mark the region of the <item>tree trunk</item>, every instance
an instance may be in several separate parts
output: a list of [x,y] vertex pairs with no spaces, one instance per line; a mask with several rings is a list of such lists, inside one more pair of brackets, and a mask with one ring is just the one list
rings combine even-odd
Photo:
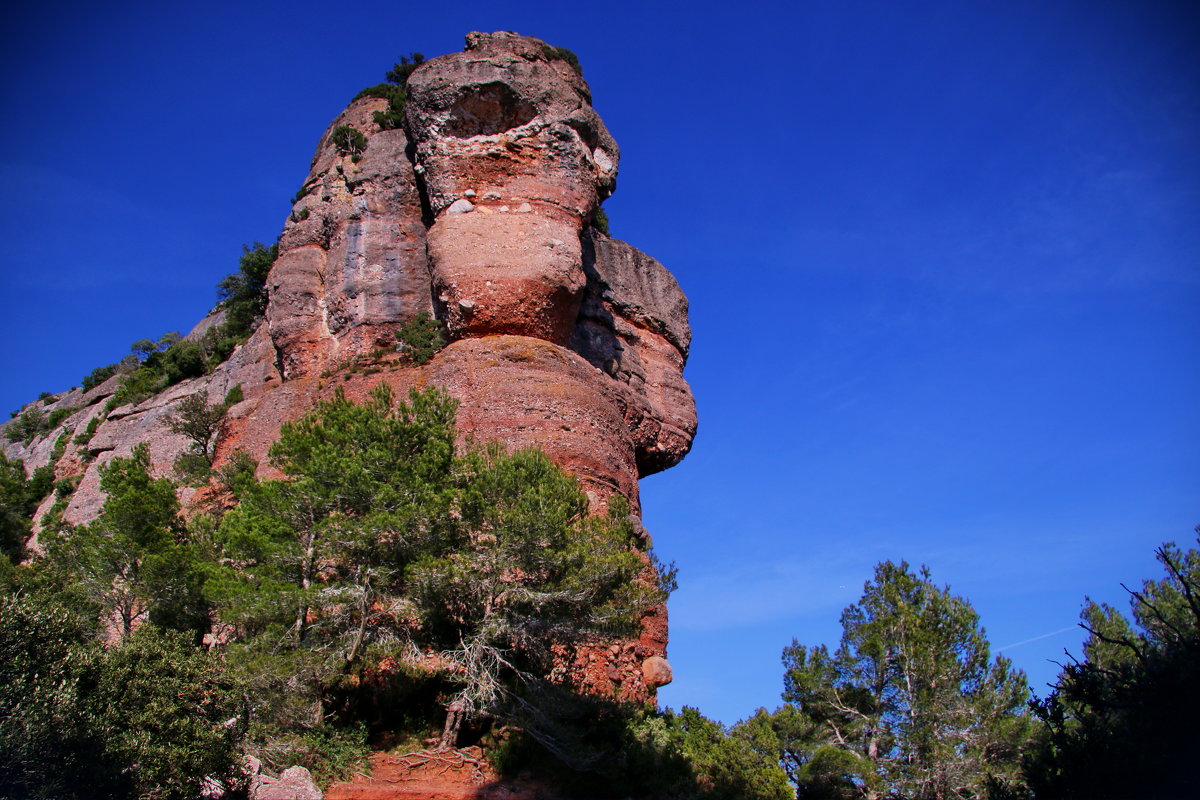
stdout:
[[298,642],[303,642],[306,635],[308,610],[307,595],[312,583],[312,576],[315,560],[315,534],[310,531],[307,535],[304,557],[301,567],[301,579],[302,599],[299,605],[295,626]]
[[456,700],[447,708],[447,714],[442,735],[438,745],[438,750],[450,750],[456,747],[462,723],[465,716],[460,702]]

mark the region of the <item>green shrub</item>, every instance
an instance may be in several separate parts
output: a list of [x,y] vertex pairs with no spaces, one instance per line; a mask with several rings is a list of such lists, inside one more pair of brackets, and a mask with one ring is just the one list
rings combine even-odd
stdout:
[[83,433],[78,435],[74,439],[74,443],[81,446],[85,446],[89,443],[95,432],[103,420],[103,415],[97,415],[91,418]]
[[388,82],[401,87],[405,87],[411,74],[425,62],[424,54],[418,52],[414,52],[407,56],[401,56],[399,61],[385,76]]
[[403,324],[395,333],[400,353],[411,363],[424,366],[441,349],[446,345],[446,340],[441,324],[427,312],[422,312]]
[[603,208],[598,208],[593,215],[591,222],[591,227],[607,236],[610,235],[609,224],[609,218],[606,212]]
[[15,562],[21,561],[26,556],[24,544],[31,530],[32,516],[38,505],[50,491],[54,477],[53,469],[48,466],[39,467],[27,481],[23,462],[19,460],[9,460],[0,452],[0,554]]
[[70,430],[63,430],[59,437],[57,438],[50,457],[50,464],[57,464],[65,452],[66,447],[70,440]]
[[57,428],[61,423],[78,409],[77,407],[65,407],[54,410],[50,414],[48,420],[48,428],[51,429]]
[[309,218],[311,210],[307,207],[294,211],[290,215],[291,222],[301,222]]
[[168,387],[184,380],[205,374],[208,366],[200,343],[181,338],[177,332],[170,332],[161,337],[157,343],[144,339],[134,343],[131,348],[134,368],[122,381],[117,391],[106,405],[107,412],[121,405],[140,402]]
[[129,404],[137,404],[167,387],[165,376],[157,370],[146,366],[138,368],[123,379],[118,389],[109,401],[110,409]]
[[322,216],[321,223],[317,235],[318,242],[323,249],[328,250],[331,246],[334,237],[337,233],[339,226],[337,219],[331,216]]
[[85,392],[89,391],[102,383],[113,375],[117,373],[119,365],[114,363],[106,366],[96,368],[83,378],[82,383],[82,387]]
[[53,487],[54,481],[54,468],[49,465],[44,465],[35,469],[29,480],[26,489],[26,496],[30,514],[36,505],[49,494]]
[[193,487],[202,486],[208,482],[213,473],[210,463],[203,455],[193,452],[188,452],[179,455],[173,463],[173,470],[180,481],[185,485]]
[[337,780],[348,778],[355,767],[365,764],[369,753],[365,726],[360,724],[347,727],[340,727],[323,722],[316,727],[272,737],[269,741],[269,751],[265,750],[258,752],[264,762],[278,769],[299,765],[309,769],[317,783],[324,785]]
[[75,783],[99,760],[100,743],[90,736],[80,701],[80,656],[88,633],[64,607],[16,593],[0,599],[0,707],[5,709],[0,719],[0,796],[8,798],[35,797],[77,798],[83,787]]
[[38,435],[49,429],[48,417],[40,406],[32,405],[13,421],[8,424],[6,432],[6,438],[13,442],[21,441],[28,444]]
[[47,405],[53,402],[55,395],[50,392],[44,391],[39,394],[38,399],[43,405]]
[[167,384],[172,385],[189,378],[198,377],[205,374],[206,368],[205,361],[200,346],[194,341],[181,341],[171,347],[162,354],[162,367],[167,379]]
[[576,54],[570,49],[543,44],[542,51],[544,57],[548,60],[560,60],[566,62],[581,78],[584,72]]
[[376,97],[388,100],[388,109],[374,112],[373,119],[382,131],[402,128],[406,96],[406,85],[410,76],[425,60],[423,54],[415,52],[401,58],[386,75],[387,82],[368,87],[360,91],[353,99],[357,100],[366,97]]
[[220,331],[213,337],[239,339],[249,335],[265,311],[268,297],[266,283],[270,269],[278,257],[278,243],[268,246],[255,241],[252,245],[243,245],[243,252],[239,262],[238,272],[229,274],[218,283],[218,301],[225,312],[225,319]]
[[227,360],[243,338],[226,334],[226,325],[218,325],[208,329],[200,339],[199,344],[207,365],[214,367]]
[[309,194],[316,184],[315,180],[303,183],[291,200],[292,204],[294,205]]
[[57,499],[65,499],[70,497],[77,488],[82,479],[82,475],[75,475],[60,480],[54,483],[54,494]]
[[393,84],[385,82],[365,88],[357,93],[353,98],[351,102],[370,97],[390,100],[398,87]]
[[215,471],[221,487],[238,497],[250,486],[254,484],[258,463],[246,450],[238,449],[231,453],[220,468]]
[[244,395],[241,384],[239,383],[229,389],[224,399],[224,405],[227,407],[231,407],[244,400]]
[[338,125],[330,134],[329,141],[337,150],[341,156],[358,156],[365,152],[367,145],[367,137],[351,125]]
[[167,428],[173,433],[184,436],[189,440],[191,452],[203,458],[209,466],[215,459],[217,445],[224,432],[228,405],[224,403],[210,404],[202,391],[185,397],[176,407],[176,410],[165,419]]
[[144,625],[118,647],[104,652],[97,664],[94,688],[85,699],[90,718],[95,720],[97,733],[104,731],[103,748],[111,763],[121,766],[120,779],[133,790],[127,795],[154,800],[191,800],[199,795],[207,777],[231,788],[240,785],[238,727],[223,724],[237,715],[238,700],[232,686],[214,657],[191,646],[187,635]]

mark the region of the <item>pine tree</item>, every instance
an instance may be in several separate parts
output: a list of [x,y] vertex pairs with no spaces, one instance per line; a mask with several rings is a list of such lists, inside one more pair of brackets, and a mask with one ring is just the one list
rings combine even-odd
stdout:
[[89,525],[47,535],[48,563],[64,585],[96,605],[102,614],[115,619],[123,636],[128,636],[138,624],[147,620],[164,627],[199,632],[207,626],[207,609],[201,595],[202,578],[199,561],[186,539],[173,483],[165,478],[154,479],[149,473],[149,450],[144,443],[136,447],[128,458],[117,457],[101,469],[101,489],[107,496],[100,515]]
[[1145,581],[1140,591],[1130,591],[1131,620],[1111,606],[1088,601],[1082,613],[1081,626],[1090,633],[1083,647],[1083,660],[1066,664],[1050,696],[1034,705],[1045,726],[1045,734],[1031,764],[1030,781],[1039,796],[1073,799],[1128,800],[1144,797],[1184,797],[1194,793],[1194,722],[1200,711],[1200,549],[1182,551],[1172,543],[1159,548],[1156,554],[1166,573],[1162,579]]
[[784,651],[786,701],[794,704],[799,716],[790,722],[797,737],[790,742],[793,772],[803,797],[875,797],[894,795],[918,799],[983,797],[998,786],[1018,786],[1020,752],[1029,735],[1030,718],[1024,713],[1028,692],[1024,676],[1001,657],[989,662],[989,647],[977,614],[967,601],[932,583],[927,567],[914,574],[906,564],[880,563],[859,602],[848,607],[842,614],[843,637],[833,654],[823,645],[810,648],[795,642]]

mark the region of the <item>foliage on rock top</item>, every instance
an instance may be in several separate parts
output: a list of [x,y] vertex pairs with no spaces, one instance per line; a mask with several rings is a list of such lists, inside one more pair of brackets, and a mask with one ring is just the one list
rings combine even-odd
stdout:
[[40,405],[35,404],[30,406],[5,427],[5,434],[8,441],[29,443],[39,435],[51,429],[49,417]]
[[266,284],[269,271],[279,254],[278,243],[267,246],[257,241],[250,245],[244,245],[237,272],[229,274],[218,283],[218,302],[226,314],[221,333],[222,337],[243,338],[251,333],[255,325],[265,312],[268,298]]
[[562,47],[557,47],[546,44],[542,44],[542,54],[548,60],[558,60],[566,62],[581,78],[583,75],[583,69],[577,56],[572,50]]
[[94,369],[82,381],[83,391],[89,391],[116,374],[124,377],[110,402],[110,407],[139,402],[183,380],[205,374],[227,359],[235,348],[252,333],[264,314],[268,298],[266,284],[268,273],[278,255],[278,243],[269,246],[256,242],[251,245],[244,245],[237,272],[226,275],[217,285],[218,306],[224,313],[224,321],[210,327],[196,342],[183,338],[176,332],[167,333],[156,342],[144,338],[131,346],[131,353],[118,362]]
[[407,56],[401,56],[399,61],[386,74],[386,82],[363,89],[353,99],[357,100],[364,97],[376,97],[388,100],[388,109],[374,113],[373,119],[382,131],[402,128],[405,103],[407,98],[406,87],[410,75],[425,62],[425,56],[417,51]]

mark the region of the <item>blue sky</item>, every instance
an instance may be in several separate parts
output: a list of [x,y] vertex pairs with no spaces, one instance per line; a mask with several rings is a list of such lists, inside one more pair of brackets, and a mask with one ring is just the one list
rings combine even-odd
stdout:
[[1186,3],[1042,2],[994,4],[901,2],[675,3],[244,3],[17,6],[0,36],[0,186],[0,292],[4,296],[1,407],[6,411],[120,357],[134,340],[188,327],[212,305],[214,282],[235,267],[242,242],[275,239],[323,127],[361,87],[377,82],[400,53],[457,51],[466,31],[513,29],[577,51],[604,119],[623,149],[618,193],[606,204],[615,234],[664,261],[692,299],[693,353],[688,371],[702,422],[693,452],[678,468],[643,481],[645,517],[661,556],[679,565],[681,587],[671,602],[673,684],[660,697],[731,722],[779,701],[781,649],[793,640],[835,643],[840,609],[856,599],[877,560],[906,558],[972,601],[989,633],[1040,690],[1082,638],[1074,624],[1085,595],[1125,605],[1121,586],[1159,575],[1152,549],[1163,540],[1191,541],[1200,516],[1200,22]]

